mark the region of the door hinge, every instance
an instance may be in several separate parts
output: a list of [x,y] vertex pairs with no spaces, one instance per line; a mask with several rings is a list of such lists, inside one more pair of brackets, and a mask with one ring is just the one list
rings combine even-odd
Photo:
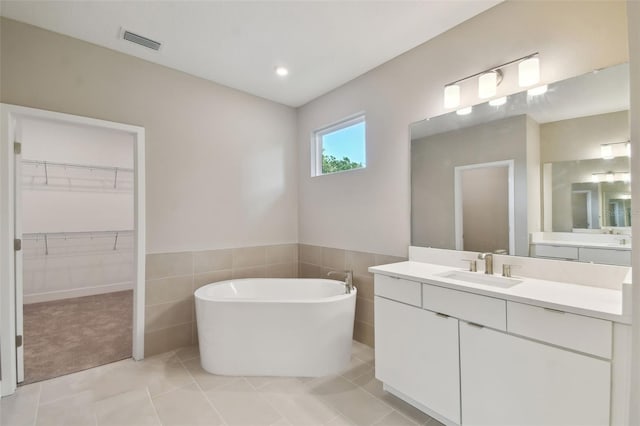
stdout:
[[21,153],[21,143],[19,142],[14,142],[14,154],[20,155]]
[[22,247],[22,243],[21,239],[14,239],[14,250],[16,251],[20,251]]
[[21,335],[16,335],[16,348],[22,347],[23,343],[23,336]]

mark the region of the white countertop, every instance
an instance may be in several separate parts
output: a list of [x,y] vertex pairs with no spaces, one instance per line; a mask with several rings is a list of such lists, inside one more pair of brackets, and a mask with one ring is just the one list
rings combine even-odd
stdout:
[[[622,291],[577,284],[549,281],[518,276],[516,272],[512,277],[523,281],[509,288],[503,288],[490,285],[471,283],[437,275],[454,270],[466,270],[448,266],[412,261],[406,261],[397,263],[370,267],[369,271],[373,273],[392,276],[467,292],[543,307],[560,310],[572,313],[629,324],[631,318],[622,315]],[[474,272],[479,274],[483,272]]]

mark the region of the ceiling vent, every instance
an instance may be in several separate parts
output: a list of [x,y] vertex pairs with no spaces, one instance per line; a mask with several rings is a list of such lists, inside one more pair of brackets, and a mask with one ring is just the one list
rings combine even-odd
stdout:
[[157,51],[161,48],[161,43],[142,36],[125,30],[123,34],[123,38],[128,41],[132,42],[150,49]]

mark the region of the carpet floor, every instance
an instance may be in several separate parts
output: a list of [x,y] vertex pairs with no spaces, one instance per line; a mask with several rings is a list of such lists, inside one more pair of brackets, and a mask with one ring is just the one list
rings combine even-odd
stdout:
[[132,349],[132,332],[133,290],[24,305],[24,330],[23,334],[25,379],[24,384],[36,382],[79,371],[131,357]]

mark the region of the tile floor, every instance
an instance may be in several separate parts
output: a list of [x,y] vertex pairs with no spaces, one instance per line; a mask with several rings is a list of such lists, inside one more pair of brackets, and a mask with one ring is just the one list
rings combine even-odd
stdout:
[[241,377],[216,376],[205,372],[200,366],[197,347],[188,347],[151,357],[139,362],[128,359],[92,369],[21,387],[15,394],[0,401],[0,423],[4,426],[41,425],[90,426],[116,425],[120,426],[157,425],[257,425],[290,426],[317,425],[363,425],[390,426],[421,425],[438,426],[440,423],[402,401],[383,391],[381,383],[373,377],[373,349],[354,341],[352,363],[341,375],[318,378]]

